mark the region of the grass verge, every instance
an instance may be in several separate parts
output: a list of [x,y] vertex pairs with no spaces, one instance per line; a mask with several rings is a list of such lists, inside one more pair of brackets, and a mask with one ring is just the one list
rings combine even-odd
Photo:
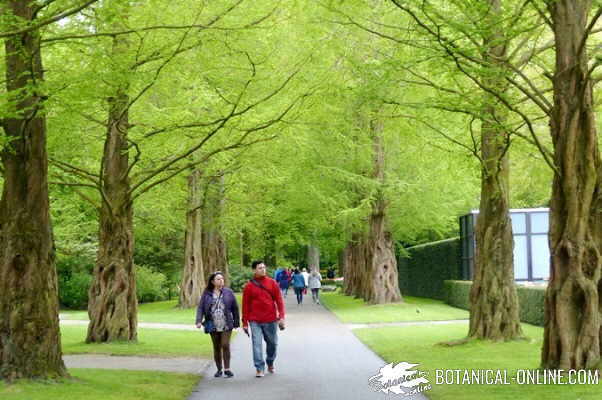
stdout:
[[[602,385],[568,385],[548,384],[544,385],[526,384],[520,385],[511,379],[516,376],[517,370],[534,369],[539,366],[544,329],[523,323],[523,331],[530,340],[498,343],[482,341],[472,341],[463,345],[450,347],[438,345],[437,343],[463,338],[467,332],[467,326],[463,324],[449,324],[451,325],[393,327],[360,329],[353,331],[358,338],[388,362],[406,362],[420,364],[416,369],[428,372],[427,378],[433,387],[424,393],[432,400],[455,399],[472,400],[491,399],[534,400],[538,399],[554,400],[569,399],[592,400],[602,398]],[[488,385],[436,384],[436,369],[458,370],[500,370],[507,371],[509,385],[502,384]]]
[[182,331],[158,329],[138,329],[138,343],[123,342],[92,344],[85,344],[87,326],[68,326],[62,325],[61,330],[62,349],[64,354],[102,354],[115,355],[173,357],[212,358],[212,348],[210,336],[199,331]]
[[[188,309],[181,309],[177,307],[178,300],[165,301],[150,303],[144,303],[139,305],[138,312],[138,322],[179,324],[194,325],[196,316],[196,308]],[[61,316],[63,319],[76,320],[89,320],[87,311],[75,310],[61,310]],[[240,312],[242,312],[241,294],[236,294]]]
[[22,381],[15,384],[8,385],[0,381],[0,398],[4,400],[47,400],[51,399],[72,400],[178,400],[186,398],[192,391],[200,377],[196,375],[159,372],[148,372],[119,370],[81,369],[69,369],[73,379],[64,379],[57,382]]
[[368,305],[361,299],[356,299],[350,296],[346,296],[338,291],[321,294],[321,300],[343,323],[379,323],[413,321],[444,320],[467,319],[469,315],[468,311],[449,306],[441,301],[431,299],[405,296],[403,303],[376,305]]

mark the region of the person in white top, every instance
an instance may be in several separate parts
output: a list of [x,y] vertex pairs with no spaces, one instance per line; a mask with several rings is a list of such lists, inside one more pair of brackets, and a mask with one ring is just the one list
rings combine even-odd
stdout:
[[308,273],[306,268],[303,268],[301,273],[303,277],[304,278],[305,284],[304,294],[307,294],[307,290],[309,277],[309,273]]
[[321,283],[322,277],[320,273],[316,270],[312,271],[309,277],[308,287],[311,289],[313,302],[319,305],[320,304],[319,297],[319,291],[321,287]]

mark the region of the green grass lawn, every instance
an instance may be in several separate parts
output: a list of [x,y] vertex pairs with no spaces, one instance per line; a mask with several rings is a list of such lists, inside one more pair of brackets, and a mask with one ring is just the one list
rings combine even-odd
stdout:
[[138,342],[134,344],[125,342],[119,343],[85,344],[85,340],[87,327],[83,326],[65,326],[61,326],[63,354],[81,354],[85,353],[117,355],[140,356],[177,357],[208,358],[212,358],[212,349],[210,336],[199,331],[183,331],[156,329],[138,329]]
[[[196,308],[190,309],[179,309],[175,300],[157,302],[140,304],[138,311],[138,322],[144,322],[182,324],[194,325],[196,316]],[[88,316],[87,311],[61,310],[61,315],[64,319],[77,320],[88,320]],[[242,312],[241,294],[236,294],[240,312]]]
[[467,319],[469,315],[468,311],[449,306],[441,301],[431,299],[405,296],[403,303],[379,305],[367,305],[363,300],[344,295],[338,291],[321,294],[321,301],[329,309],[344,323],[373,323],[415,321]]
[[[416,369],[428,372],[428,378],[433,388],[424,393],[433,400],[454,399],[472,400],[491,399],[527,400],[532,399],[560,400],[568,399],[593,400],[602,399],[602,385],[520,385],[513,383],[510,379],[518,369],[534,369],[539,366],[543,335],[543,328],[523,324],[523,331],[530,339],[526,341],[495,343],[480,341],[474,341],[464,345],[450,347],[438,345],[441,341],[448,341],[465,337],[468,327],[464,324],[449,324],[451,325],[371,328],[355,330],[355,334],[368,346],[388,362],[406,362],[420,364]],[[510,385],[436,385],[435,369],[499,369],[508,371]]]
[[72,400],[183,400],[192,392],[200,377],[196,375],[170,373],[153,371],[149,372],[118,370],[82,369],[70,369],[69,372],[74,379],[65,379],[58,382],[45,382],[23,381],[10,385],[0,382],[0,399],[5,400],[47,400],[51,399]]

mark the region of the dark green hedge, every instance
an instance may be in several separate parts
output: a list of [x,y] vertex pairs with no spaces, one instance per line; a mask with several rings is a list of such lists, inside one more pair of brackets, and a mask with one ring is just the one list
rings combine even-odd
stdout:
[[517,286],[517,291],[519,299],[520,311],[520,317],[521,321],[540,326],[544,326],[544,309],[545,287],[533,287]]
[[450,305],[467,310],[469,310],[469,296],[472,283],[471,281],[447,280],[444,283],[445,302]]
[[442,300],[445,298],[444,291],[444,281],[461,279],[460,270],[460,238],[455,238],[406,248],[407,255],[400,256],[398,260],[399,284],[402,295],[408,295]]
[[[517,293],[519,298],[520,314],[521,321],[539,326],[544,326],[544,305],[545,287],[533,287],[517,285]],[[468,310],[469,308],[469,294],[472,281],[457,281],[449,280],[445,282],[445,301],[450,305]]]

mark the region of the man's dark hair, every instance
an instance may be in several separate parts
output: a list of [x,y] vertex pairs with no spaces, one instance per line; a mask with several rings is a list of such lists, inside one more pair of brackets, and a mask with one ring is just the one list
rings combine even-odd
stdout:
[[256,267],[260,264],[265,263],[261,260],[256,260],[252,262],[251,267],[252,269],[256,269]]

